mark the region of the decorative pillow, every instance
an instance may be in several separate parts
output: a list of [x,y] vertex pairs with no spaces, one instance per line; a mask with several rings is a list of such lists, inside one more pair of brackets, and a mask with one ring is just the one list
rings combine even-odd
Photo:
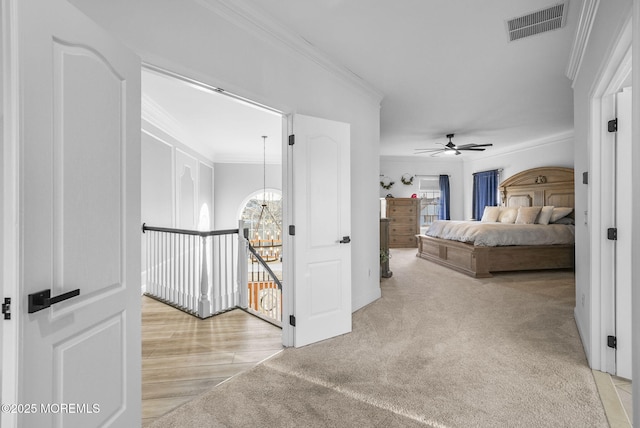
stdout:
[[500,212],[499,216],[498,221],[502,223],[514,223],[517,217],[518,212],[518,208],[507,207],[503,207]]
[[500,207],[496,206],[486,206],[483,213],[481,220],[481,222],[497,222],[500,212]]
[[560,219],[567,216],[568,215],[573,211],[573,208],[567,207],[554,207],[553,212],[550,219],[550,223],[554,223],[558,221]]
[[571,225],[575,224],[575,222],[573,218],[567,217],[562,217],[552,224],[562,224]]
[[518,209],[517,216],[515,222],[517,224],[534,224],[537,217],[541,210],[541,207],[537,206],[532,207],[519,207]]
[[549,223],[551,217],[553,212],[554,206],[543,206],[537,219],[536,218],[536,223],[546,225]]

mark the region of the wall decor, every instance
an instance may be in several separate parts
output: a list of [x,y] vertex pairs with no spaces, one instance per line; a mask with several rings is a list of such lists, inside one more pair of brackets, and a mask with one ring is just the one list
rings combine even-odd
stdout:
[[381,187],[388,190],[389,189],[395,184],[389,177],[383,176],[380,182]]
[[412,185],[413,183],[414,176],[410,174],[406,173],[401,176],[401,182],[405,185]]

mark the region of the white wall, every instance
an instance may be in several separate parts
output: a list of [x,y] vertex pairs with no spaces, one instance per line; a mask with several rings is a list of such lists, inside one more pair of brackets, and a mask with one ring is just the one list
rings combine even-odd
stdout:
[[515,174],[528,169],[549,166],[574,168],[574,145],[572,132],[564,135],[552,137],[542,141],[522,143],[507,152],[486,150],[481,157],[468,157],[464,159],[464,178],[463,182],[464,192],[464,218],[472,218],[473,173],[497,169],[502,169],[500,180],[501,182]]
[[[147,226],[211,230],[213,226],[213,163],[187,146],[143,119],[141,141],[141,219]],[[142,235],[142,289],[144,293],[146,282],[146,268],[144,264],[146,257],[146,235]],[[203,204],[209,208],[209,223],[199,224],[200,214]]]
[[419,194],[418,187],[419,179],[415,177],[412,185],[406,185],[401,182],[401,178],[404,174],[415,175],[449,175],[451,196],[450,203],[450,214],[452,220],[463,220],[463,165],[462,160],[454,159],[447,159],[413,156],[415,157],[398,157],[382,156],[380,159],[380,174],[390,178],[395,183],[389,190],[385,189],[378,185],[379,193],[379,197],[384,197],[390,193],[395,197],[410,197],[414,193]]
[[[631,12],[632,0],[609,0],[599,2],[597,13],[589,38],[587,48],[574,84],[575,167],[576,175],[576,183],[581,183],[582,172],[589,171],[590,183],[598,180],[599,170],[594,169],[590,170],[590,165],[594,160],[590,159],[592,134],[590,122],[592,97],[595,83],[599,80],[602,68],[611,53],[618,34]],[[600,310],[599,303],[602,296],[592,295],[595,289],[600,292],[599,278],[591,278],[591,247],[594,243],[590,234],[589,217],[588,212],[601,208],[590,206],[590,192],[593,186],[576,184],[576,302],[575,315],[587,356],[592,367],[601,370],[600,345],[606,338],[596,336],[600,328]]]
[[219,9],[215,12],[203,6],[206,2],[187,2],[147,0],[116,0],[105,2],[94,0],[72,0],[75,5],[139,54],[143,61],[242,96],[287,113],[297,113],[349,123],[351,127],[352,263],[352,306],[354,311],[380,297],[379,270],[379,241],[378,198],[380,107],[380,96],[361,85],[352,83],[358,78],[344,78],[321,60],[312,59],[283,43],[273,34],[260,29],[218,2],[208,2]]
[[[216,163],[214,167],[215,177],[214,185],[215,202],[214,229],[219,230],[238,228],[238,212],[246,198],[255,192],[263,190],[263,164],[246,164]],[[282,166],[266,164],[266,189],[276,189],[282,191]]]

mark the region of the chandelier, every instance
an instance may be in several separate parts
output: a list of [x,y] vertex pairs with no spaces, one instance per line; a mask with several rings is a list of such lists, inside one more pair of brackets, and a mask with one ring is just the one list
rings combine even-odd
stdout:
[[267,136],[262,136],[263,142],[263,188],[262,201],[260,213],[253,232],[252,239],[250,239],[250,243],[256,250],[259,255],[267,262],[280,260],[282,243],[281,238],[281,224],[275,217],[271,211],[267,202],[266,179],[266,142]]

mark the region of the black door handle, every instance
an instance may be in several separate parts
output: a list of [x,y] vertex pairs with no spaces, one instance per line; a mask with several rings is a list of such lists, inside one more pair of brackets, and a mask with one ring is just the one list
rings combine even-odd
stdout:
[[39,292],[28,295],[28,313],[33,313],[45,309],[49,307],[53,304],[57,303],[79,295],[80,293],[80,289],[73,290],[62,294],[57,296],[51,297],[51,290],[47,289]]
[[351,241],[349,236],[344,236],[342,240],[341,240],[338,242],[343,244],[346,243],[350,243]]

